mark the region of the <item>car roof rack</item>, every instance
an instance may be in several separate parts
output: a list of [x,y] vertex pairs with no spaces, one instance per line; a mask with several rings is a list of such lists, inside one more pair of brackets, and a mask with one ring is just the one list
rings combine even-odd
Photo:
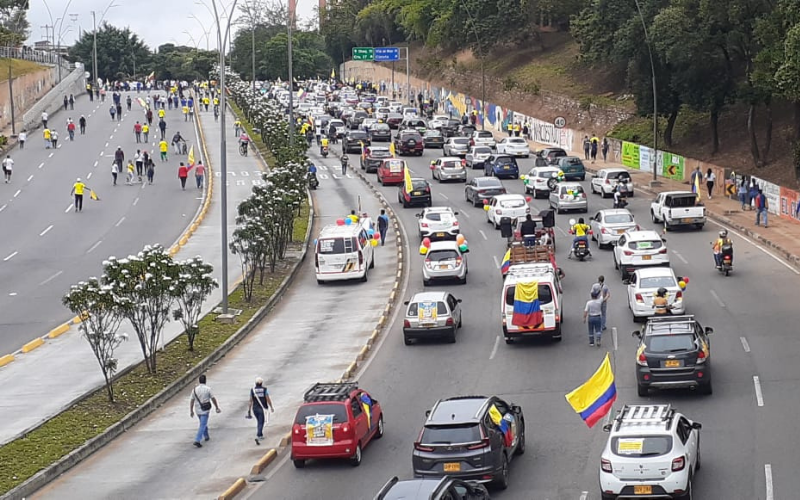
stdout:
[[[687,329],[687,326],[692,327],[697,323],[693,315],[681,315],[679,316],[655,317],[649,318],[646,326],[646,330],[651,333],[658,334],[685,333]],[[694,331],[694,328],[689,328],[690,333]],[[672,330],[680,330],[680,332],[675,332]]]
[[304,393],[304,402],[345,401],[350,397],[350,393],[358,388],[358,382],[338,382],[334,383],[316,383]]
[[675,411],[670,404],[644,405],[628,405],[626,404],[618,413],[614,420],[614,430],[618,432],[622,424],[629,425],[635,425],[639,424],[643,425],[664,423],[667,429],[670,427]]

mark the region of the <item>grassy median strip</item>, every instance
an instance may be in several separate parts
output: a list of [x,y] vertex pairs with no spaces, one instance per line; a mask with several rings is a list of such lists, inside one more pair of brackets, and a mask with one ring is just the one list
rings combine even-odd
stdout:
[[262,157],[268,165],[275,164],[274,159],[270,150],[264,143],[261,138],[261,133],[254,133],[251,123],[246,118],[243,112],[232,99],[227,101],[234,113],[241,122],[247,133],[257,148]]
[[[274,273],[265,275],[264,285],[255,284],[252,302],[245,302],[239,286],[229,297],[229,307],[243,310],[235,324],[223,324],[213,321],[216,315],[208,314],[199,322],[200,332],[194,342],[194,351],[188,352],[185,336],[181,335],[166,345],[164,351],[158,351],[158,373],[150,375],[142,362],[115,381],[116,403],[109,403],[103,386],[90,396],[52,418],[25,436],[0,447],[0,495],[4,494],[106,430],[157,394],[207,357],[253,317],[256,312],[270,299],[290,271],[295,259],[286,259],[280,262]],[[291,248],[296,251],[303,243],[308,226],[309,206],[304,204],[294,223]],[[90,357],[92,352],[87,345],[85,356]],[[189,432],[187,440],[192,439]],[[136,342],[135,338],[128,342]]]

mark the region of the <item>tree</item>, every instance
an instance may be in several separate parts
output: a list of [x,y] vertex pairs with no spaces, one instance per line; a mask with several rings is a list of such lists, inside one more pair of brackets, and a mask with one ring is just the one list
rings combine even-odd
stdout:
[[207,79],[218,60],[218,55],[216,51],[208,51],[185,46],[176,46],[172,44],[164,44],[158,47],[158,52],[154,55],[152,64],[156,79],[160,80],[169,79],[190,81]]
[[237,226],[232,235],[230,247],[232,253],[239,256],[241,265],[243,278],[242,285],[243,294],[246,301],[251,301],[253,294],[257,272],[260,268],[263,269],[269,244],[265,239],[263,225],[260,220],[249,215],[252,207],[241,207],[249,202],[257,203],[253,196],[239,204],[239,215],[236,220]]
[[117,296],[113,285],[101,285],[97,278],[91,278],[87,281],[73,285],[62,301],[65,306],[76,315],[82,316],[83,321],[79,323],[79,328],[90,346],[103,374],[109,402],[114,402],[113,378],[118,368],[118,361],[114,356],[114,352],[118,346],[127,339],[127,334],[117,334],[119,327],[126,314],[133,306],[127,298]]
[[117,295],[134,306],[124,311],[125,318],[129,320],[137,335],[146,365],[149,373],[156,373],[157,369],[156,353],[163,330],[170,317],[170,308],[174,298],[174,277],[179,274],[178,267],[161,245],[145,246],[142,251],[125,259],[110,258],[104,262],[104,283],[110,285]]
[[23,42],[28,36],[30,24],[27,18],[27,11],[30,6],[29,0],[0,0],[0,45],[7,46],[17,46]]
[[[152,54],[149,48],[128,27],[120,29],[104,22],[97,31],[97,60],[98,74],[93,76],[111,80],[131,78],[134,74],[134,66],[136,75],[148,74],[152,69]],[[69,58],[84,63],[87,68],[92,68],[94,40],[93,33],[85,30],[82,37],[69,49]]]
[[219,286],[217,282],[212,276],[213,267],[198,256],[179,263],[176,267],[178,274],[174,278],[171,292],[178,306],[173,312],[173,319],[181,321],[187,337],[189,351],[193,351],[194,341],[199,331],[198,323],[201,313],[202,305],[214,289]]

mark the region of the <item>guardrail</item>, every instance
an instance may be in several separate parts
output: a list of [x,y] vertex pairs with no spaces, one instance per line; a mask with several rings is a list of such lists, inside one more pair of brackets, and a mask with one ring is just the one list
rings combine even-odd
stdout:
[[70,69],[72,65],[59,54],[53,52],[37,50],[21,47],[13,47],[5,46],[0,48],[0,58],[10,58],[26,60],[42,64],[59,65],[66,69]]

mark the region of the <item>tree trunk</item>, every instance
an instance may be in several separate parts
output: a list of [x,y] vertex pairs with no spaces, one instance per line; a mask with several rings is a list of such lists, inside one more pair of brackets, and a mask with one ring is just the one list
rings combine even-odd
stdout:
[[711,154],[714,155],[718,153],[719,149],[719,132],[718,128],[719,112],[718,110],[712,110],[710,116],[711,127],[712,137],[712,149]]
[[766,134],[765,143],[763,151],[763,164],[765,164],[769,161],[768,159],[771,147],[773,126],[773,119],[772,112],[771,99],[768,99],[766,103],[766,110],[767,114],[766,119]]
[[756,107],[755,103],[751,103],[748,110],[747,121],[747,128],[750,141],[750,149],[754,164],[758,169],[762,166],[755,126],[755,117]]
[[668,118],[667,124],[664,133],[664,143],[666,147],[673,147],[673,139],[672,137],[674,128],[678,115],[678,111],[676,110],[671,112]]
[[110,404],[114,402],[114,395],[112,379],[109,378],[109,374],[103,369],[103,374],[105,381],[106,389]]

